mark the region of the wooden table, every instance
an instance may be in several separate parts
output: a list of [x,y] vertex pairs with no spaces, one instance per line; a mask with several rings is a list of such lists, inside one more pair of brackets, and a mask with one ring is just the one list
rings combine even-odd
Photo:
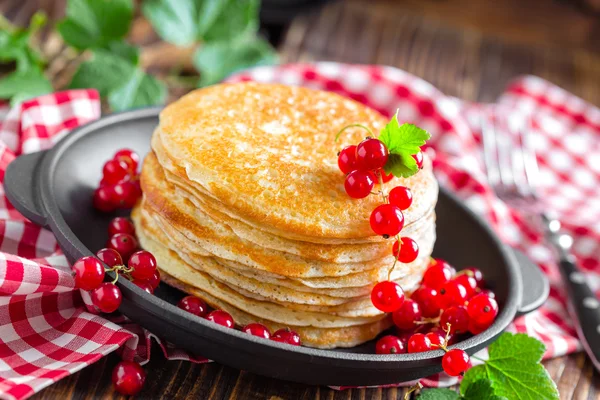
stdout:
[[[284,62],[330,60],[357,63],[374,63],[396,66],[426,79],[448,94],[470,100],[493,101],[510,79],[522,74],[535,74],[551,81],[595,104],[600,106],[600,22],[598,18],[581,12],[564,1],[540,0],[488,0],[347,0],[333,3],[295,18],[282,38],[279,49]],[[403,389],[366,389],[342,391],[275,380],[215,364],[195,365],[187,362],[165,361],[158,348],[154,348],[152,359],[146,368],[148,375],[145,388],[138,398],[260,399],[397,399],[403,396]],[[110,374],[119,357],[111,355],[93,365],[49,387],[34,397],[47,399],[88,398],[118,398],[111,388]],[[600,399],[600,377],[583,353],[546,361],[546,367],[557,384],[563,399]],[[170,67],[159,63],[167,57],[154,57],[153,54],[170,51],[182,61],[190,52],[160,47],[146,22],[137,18],[132,31],[131,41],[145,45],[142,57],[144,64],[160,76]],[[59,18],[64,9],[60,1],[45,0],[2,0],[0,9],[9,19],[22,24],[38,6],[49,11],[52,18]],[[44,45],[52,60],[51,66],[56,87],[64,83],[63,71],[68,70],[71,60],[64,61],[58,56],[63,48],[54,46],[49,39]],[[171,87],[172,99],[183,93],[181,88]]]

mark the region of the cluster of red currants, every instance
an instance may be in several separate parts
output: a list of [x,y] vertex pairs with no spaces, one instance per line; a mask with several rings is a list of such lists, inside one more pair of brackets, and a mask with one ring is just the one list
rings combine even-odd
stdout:
[[[219,310],[209,311],[208,305],[201,299],[194,296],[187,296],[179,300],[178,307],[197,316],[211,321],[223,326],[230,328],[234,328],[235,324],[233,317],[225,311]],[[245,333],[262,338],[292,345],[301,345],[301,340],[299,335],[295,332],[287,328],[280,329],[271,334],[267,327],[259,323],[251,323],[240,329]]]
[[393,320],[399,331],[399,335],[388,335],[381,338],[376,345],[377,354],[411,353],[440,349],[447,351],[442,360],[443,371],[455,377],[465,371],[470,365],[469,356],[461,349],[448,350],[447,346],[455,342],[458,336],[466,333],[477,334],[488,328],[494,321],[498,313],[498,306],[493,292],[484,289],[484,280],[481,271],[475,268],[467,268],[457,273],[445,260],[433,259],[425,272],[421,284],[408,299],[404,300],[399,309],[392,313]]
[[[114,311],[120,306],[122,299],[121,291],[115,284],[118,278],[122,275],[131,280],[135,284],[151,294],[160,282],[160,274],[157,268],[157,261],[151,253],[137,248],[137,241],[134,236],[135,229],[131,221],[125,218],[117,217],[110,222],[108,230],[112,236],[107,247],[100,250],[96,253],[96,257],[90,256],[83,257],[75,262],[72,267],[76,287],[83,290],[90,291],[93,304],[101,311],[105,313],[110,313]],[[105,272],[115,272],[116,276],[114,282],[104,282]],[[122,262],[128,259],[127,266]]]
[[[356,146],[352,145],[344,148],[338,155],[338,166],[343,173],[347,174],[344,186],[348,195],[353,198],[363,198],[371,194],[382,195],[384,203],[376,207],[370,215],[370,226],[375,233],[385,238],[397,237],[392,247],[392,253],[396,260],[403,263],[413,262],[417,258],[419,251],[418,244],[409,237],[399,237],[404,225],[404,216],[402,212],[411,206],[413,199],[412,193],[409,188],[402,186],[395,187],[386,195],[382,184],[391,180],[394,176],[385,174],[383,168],[387,163],[389,156],[388,149],[380,140],[368,137]],[[398,283],[389,280],[378,283],[372,290],[371,299],[375,307],[384,312],[392,312],[398,310],[404,300],[404,292]],[[413,156],[419,168],[423,167],[423,153],[419,152]],[[381,186],[379,192],[373,192],[376,179]]]
[[141,195],[138,168],[140,158],[134,151],[127,149],[121,149],[115,154],[113,158],[105,163],[103,167],[103,177],[100,182],[99,187],[94,191],[93,198],[93,204],[96,209],[105,212],[110,212],[120,208],[132,208],[135,204]]

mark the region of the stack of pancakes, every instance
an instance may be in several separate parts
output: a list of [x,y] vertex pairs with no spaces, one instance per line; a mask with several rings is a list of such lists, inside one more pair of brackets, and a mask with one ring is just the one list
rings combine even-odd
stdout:
[[[380,114],[356,102],[331,93],[295,87],[252,83],[216,85],[192,92],[169,106],[161,113],[160,123],[152,137],[152,151],[145,159],[141,175],[143,198],[132,213],[141,246],[155,254],[164,282],[203,299],[214,307],[229,312],[240,326],[256,321],[274,330],[287,327],[300,334],[304,345],[321,348],[350,347],[372,339],[391,325],[390,317],[373,307],[370,298],[371,289],[379,281],[386,280],[394,261],[391,249],[394,240],[375,236],[369,225],[370,212],[382,201],[380,195],[358,200],[352,199],[343,191],[344,176],[337,167],[337,151],[345,145],[359,143],[366,135],[362,129],[348,129],[336,144],[335,134],[345,125],[359,123],[377,132],[388,122]],[[429,260],[435,238],[435,206],[438,188],[427,159],[424,169],[409,179],[394,179],[385,185],[386,191],[398,185],[411,187],[414,197],[413,205],[405,212],[405,226],[400,235],[414,238],[420,246],[419,258],[410,264],[397,263],[390,276],[408,292],[416,288]]]

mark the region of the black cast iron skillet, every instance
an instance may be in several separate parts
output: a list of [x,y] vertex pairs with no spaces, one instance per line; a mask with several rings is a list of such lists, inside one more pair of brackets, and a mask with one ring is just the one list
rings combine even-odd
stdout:
[[[350,349],[322,350],[287,345],[257,338],[236,330],[225,328],[180,310],[174,305],[184,294],[163,284],[151,296],[125,279],[118,282],[124,298],[119,311],[156,334],[182,348],[229,366],[272,377],[312,384],[341,385],[381,385],[416,379],[440,372],[442,351],[413,354],[391,355],[375,355],[373,342]],[[61,247],[70,262],[96,251],[107,242],[107,224],[115,215],[96,212],[91,205],[92,193],[100,179],[103,164],[120,148],[131,148],[142,155],[148,153],[151,134],[158,121],[159,108],[147,108],[107,116],[73,131],[50,150],[19,157],[8,166],[5,177],[5,188],[9,199],[18,210],[32,221],[48,228],[55,234]],[[437,207],[437,240],[433,256],[445,258],[458,267],[473,266],[480,268],[496,294],[501,309],[497,319],[489,329],[456,345],[471,354],[492,342],[518,314],[536,309],[547,297],[547,284],[537,267],[526,264],[524,269],[520,268],[513,252],[506,248],[482,220],[466,208],[450,193],[442,188]]]

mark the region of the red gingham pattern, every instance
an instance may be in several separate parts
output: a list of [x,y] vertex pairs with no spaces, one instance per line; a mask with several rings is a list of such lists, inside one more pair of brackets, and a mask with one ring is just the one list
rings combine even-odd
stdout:
[[[167,344],[163,344],[147,331],[121,317],[111,321],[87,311],[80,291],[74,289],[74,281],[68,264],[52,234],[27,220],[13,209],[5,197],[4,188],[0,184],[0,399],[23,399],[51,384],[93,363],[105,355],[120,348],[122,357],[144,363],[149,359],[150,343],[152,337],[160,343],[166,358],[189,360],[195,362],[208,362],[203,358],[189,355]],[[27,101],[12,109],[0,106],[0,183],[4,178],[4,173],[9,162],[20,154],[49,148],[73,128],[98,118],[100,114],[100,105],[97,92],[90,90],[74,90],[47,95]]]
[[[305,86],[337,92],[366,104],[389,116],[398,110],[400,121],[413,122],[434,134],[428,152],[433,157],[438,180],[452,189],[473,209],[485,217],[504,240],[526,252],[550,276],[552,288],[549,301],[538,311],[516,320],[509,329],[514,332],[525,332],[542,340],[547,346],[546,357],[559,356],[580,348],[565,308],[565,299],[551,251],[544,243],[538,230],[517,211],[508,207],[494,196],[485,178],[481,155],[480,123],[488,114],[489,106],[467,103],[445,95],[426,82],[398,69],[376,66],[355,66],[331,63],[256,68],[231,77],[230,81],[252,80]],[[120,316],[109,321],[86,310],[80,292],[74,289],[68,266],[52,234],[27,221],[8,203],[0,184],[0,398],[23,399],[67,375],[72,374],[119,347],[124,358],[145,362],[149,357],[151,334]],[[537,77],[525,77],[515,81],[497,102],[504,109],[530,117],[542,174],[542,193],[548,204],[557,211],[566,227],[575,237],[574,251],[592,284],[599,289],[600,219],[599,189],[600,177],[599,156],[600,110]],[[18,155],[47,148],[72,129],[99,116],[99,101],[96,91],[76,90],[47,95],[27,101],[12,109],[0,108],[0,183],[8,163]],[[191,356],[167,344],[161,344],[166,358],[205,362],[204,358]],[[426,386],[443,386],[456,382],[443,374],[421,380]]]

